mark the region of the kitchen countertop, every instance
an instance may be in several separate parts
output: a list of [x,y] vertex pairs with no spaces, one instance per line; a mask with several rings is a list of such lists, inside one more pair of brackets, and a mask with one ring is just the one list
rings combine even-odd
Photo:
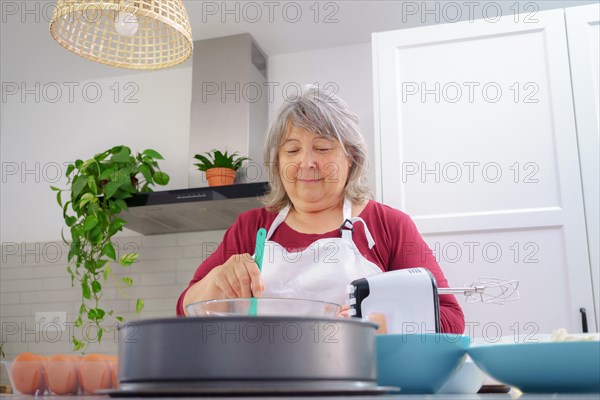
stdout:
[[[528,400],[598,400],[600,397],[600,393],[580,394],[520,394],[512,392],[508,394],[475,394],[467,395],[463,394],[447,395],[437,394],[439,395],[384,395],[362,396],[328,396],[322,397],[318,396],[312,397],[310,396],[268,397],[269,400],[286,399],[298,399],[302,398],[310,400],[370,400],[383,399],[387,400],[391,399],[410,400],[430,399],[434,400],[438,399],[451,400],[509,400],[513,399]],[[216,397],[160,397],[165,399],[170,398],[181,400],[214,399],[225,400],[230,399],[234,400],[249,399],[254,400],[264,398],[263,396],[245,397],[228,397],[218,396]],[[48,396],[48,400],[106,400],[111,398],[106,396]],[[1,395],[14,400],[23,399],[42,398],[41,396],[15,395]],[[147,397],[126,397],[125,400],[147,399]]]

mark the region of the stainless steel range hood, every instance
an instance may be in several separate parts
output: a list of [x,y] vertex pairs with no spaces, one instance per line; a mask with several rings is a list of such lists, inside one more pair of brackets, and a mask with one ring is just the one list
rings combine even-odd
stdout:
[[263,183],[250,183],[246,184],[166,191],[139,194],[127,200],[129,211],[122,213],[122,218],[127,221],[127,228],[146,235],[199,231],[222,230],[231,226],[239,214],[250,209],[260,207],[259,197],[266,193],[269,184]]
[[[266,182],[267,173],[262,164],[262,147],[268,128],[267,75],[267,58],[249,34],[194,41],[192,92],[188,170],[188,189],[139,194],[128,200],[129,210],[120,216],[127,221],[127,228],[143,234],[156,234],[226,229],[232,224],[239,213],[262,205],[257,197],[264,195],[268,186]],[[193,166],[195,154],[203,153],[213,149],[225,150],[249,157],[253,160],[250,166],[239,171],[235,185],[208,188],[202,173]]]

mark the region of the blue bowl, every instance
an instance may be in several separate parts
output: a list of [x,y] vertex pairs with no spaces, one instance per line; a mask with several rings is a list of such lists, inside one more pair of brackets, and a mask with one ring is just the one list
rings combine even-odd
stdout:
[[470,348],[468,353],[481,370],[493,378],[505,384],[516,387],[524,392],[535,393],[581,393],[600,392],[600,342],[556,342],[507,344],[489,345]]
[[466,352],[469,346],[469,337],[455,334],[390,334],[376,336],[377,366],[378,375],[377,381],[380,386],[399,386],[402,394],[426,393],[432,394],[438,391],[457,369],[466,358]]

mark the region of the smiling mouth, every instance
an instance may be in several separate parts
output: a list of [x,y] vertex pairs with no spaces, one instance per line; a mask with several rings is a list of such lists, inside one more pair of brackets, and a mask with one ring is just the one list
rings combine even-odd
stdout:
[[298,179],[298,181],[306,183],[315,183],[321,181],[321,179]]

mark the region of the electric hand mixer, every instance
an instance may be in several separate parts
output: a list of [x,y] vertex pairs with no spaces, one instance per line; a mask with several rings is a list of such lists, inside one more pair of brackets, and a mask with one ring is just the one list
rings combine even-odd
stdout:
[[518,286],[518,281],[489,278],[481,278],[476,282],[461,288],[438,288],[435,279],[429,270],[422,268],[411,268],[393,271],[353,281],[347,288],[349,315],[360,318],[367,317],[372,313],[383,314],[385,318],[387,333],[414,333],[437,332],[441,331],[439,312],[439,295],[448,294],[464,294],[467,304],[476,302],[501,304],[519,299]]

